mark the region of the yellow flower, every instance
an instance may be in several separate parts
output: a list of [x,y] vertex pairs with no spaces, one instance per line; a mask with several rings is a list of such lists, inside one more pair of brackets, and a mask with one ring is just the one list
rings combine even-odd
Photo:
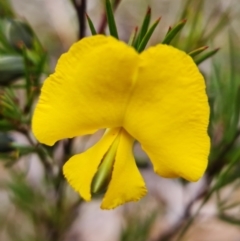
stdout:
[[95,133],[98,129],[109,128],[106,133],[99,142],[85,152],[74,156],[64,165],[63,172],[71,186],[87,201],[91,200],[93,180],[105,155],[110,151],[114,161],[108,186],[101,205],[102,209],[111,209],[126,202],[139,200],[147,193],[144,181],[136,165],[132,151],[134,140],[138,141],[153,163],[154,171],[161,176],[169,178],[182,177],[190,181],[196,181],[202,176],[206,168],[210,144],[207,130],[209,115],[209,108],[205,88],[204,80],[193,60],[185,53],[173,47],[160,44],[139,54],[131,47],[111,37],[99,35],[85,38],[72,46],[68,53],[61,55],[54,74],[47,78],[43,86],[41,95],[34,114],[32,126],[34,134],[39,141],[48,145],[53,145],[57,140]]

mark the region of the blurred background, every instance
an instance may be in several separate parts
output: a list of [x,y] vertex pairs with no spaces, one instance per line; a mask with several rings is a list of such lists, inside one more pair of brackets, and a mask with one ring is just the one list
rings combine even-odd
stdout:
[[87,13],[98,32],[109,34],[106,18],[105,0],[0,0],[0,241],[145,241],[240,241],[240,128],[239,124],[240,104],[240,0],[114,0],[113,5],[117,27],[120,39],[127,42],[136,27],[141,25],[149,6],[151,10],[151,25],[161,16],[161,20],[148,43],[148,47],[163,42],[170,30],[177,30],[174,36],[168,43],[187,52],[191,55],[205,77],[211,112],[209,130],[212,144],[208,168],[204,177],[196,183],[189,183],[180,179],[165,179],[154,174],[151,164],[137,142],[134,147],[135,158],[148,187],[148,194],[140,202],[127,204],[110,211],[104,211],[100,209],[101,198],[95,198],[91,203],[85,203],[68,185],[62,175],[62,165],[73,155],[83,151],[94,144],[101,137],[103,130],[93,135],[60,141],[51,148],[37,142],[31,131],[31,117],[44,79],[52,72],[60,55],[68,50],[71,45],[79,39],[92,34],[84,14]]

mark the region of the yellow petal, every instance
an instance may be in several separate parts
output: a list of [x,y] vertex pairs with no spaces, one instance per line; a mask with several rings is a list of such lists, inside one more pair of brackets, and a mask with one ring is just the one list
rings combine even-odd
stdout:
[[136,74],[139,57],[135,50],[124,43],[110,37],[98,35],[96,36],[85,38],[73,45],[67,53],[62,55],[56,67],[55,73],[48,78],[44,83],[39,100],[33,118],[32,128],[34,134],[39,141],[48,145],[52,145],[58,140],[75,136],[94,133],[97,129],[117,127],[121,126],[125,109]]
[[127,109],[125,117],[124,128],[134,137],[139,141],[153,163],[155,172],[164,177],[182,177],[191,181],[196,181],[202,176],[206,168],[210,145],[207,129],[209,116],[209,108],[205,88],[204,80],[193,60],[185,53],[173,47],[165,45],[158,45],[147,50],[140,55],[141,59],[138,76],[132,96]]
[[130,201],[137,201],[147,193],[144,181],[137,167],[133,156],[132,149],[133,144],[134,140],[126,131],[122,129],[115,161],[112,177],[106,193],[102,203],[101,208],[106,209],[111,209],[115,207]]
[[104,135],[100,141],[86,151],[80,154],[74,156],[67,161],[63,168],[63,173],[67,180],[74,190],[78,192],[81,196],[81,197],[87,201],[91,201],[91,188],[92,180],[97,171],[99,165],[103,157],[117,136],[119,132],[119,128],[114,128],[116,129],[112,129]]

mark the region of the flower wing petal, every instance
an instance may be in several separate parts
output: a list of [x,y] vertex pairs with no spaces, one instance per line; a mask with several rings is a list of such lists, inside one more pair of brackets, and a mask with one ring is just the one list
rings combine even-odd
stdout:
[[74,156],[67,161],[63,167],[63,171],[64,175],[74,190],[77,191],[84,200],[89,201],[91,200],[91,186],[93,178],[97,171],[103,157],[117,136],[119,132],[119,128],[116,128],[109,131],[93,146],[86,151],[80,154]]
[[139,141],[153,163],[155,172],[164,177],[182,177],[191,181],[197,181],[202,175],[206,168],[210,145],[209,138],[207,134],[208,121],[209,117],[209,107],[205,90],[205,85],[204,80],[193,60],[185,53],[173,47],[161,44],[151,48],[141,54],[141,62],[138,76],[132,96],[125,117],[124,128],[134,137]]
[[86,38],[74,44],[67,53],[62,55],[59,60],[56,67],[55,73],[48,77],[44,83],[39,100],[33,118],[32,128],[34,134],[39,141],[49,145],[53,145],[58,140],[75,136],[94,133],[97,129],[116,127],[121,125],[130,90],[137,68],[139,56],[134,49],[119,41],[111,37],[98,35]]
[[112,209],[120,205],[130,201],[137,201],[145,195],[147,191],[145,185],[144,181],[137,167],[133,156],[132,149],[133,144],[134,140],[126,131],[122,129],[115,161],[111,180],[108,187],[102,203],[101,208],[106,209]]

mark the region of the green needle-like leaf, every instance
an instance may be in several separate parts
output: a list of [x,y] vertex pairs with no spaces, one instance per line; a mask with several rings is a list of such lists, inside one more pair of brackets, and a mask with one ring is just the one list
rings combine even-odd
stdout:
[[233,124],[237,129],[238,122],[239,124],[240,112],[240,87],[238,87],[236,94],[235,100],[234,117]]
[[228,223],[229,224],[235,225],[239,226],[240,224],[240,220],[235,217],[233,217],[227,214],[221,213],[219,215],[220,220],[222,220]]
[[111,36],[112,36],[118,39],[118,34],[115,21],[112,7],[110,1],[111,0],[107,0],[105,1],[106,9],[106,13],[108,21],[109,29]]
[[186,0],[184,5],[180,14],[180,19],[186,18],[188,15],[188,13],[190,9],[190,5],[192,1],[193,0]]
[[97,33],[97,32],[93,24],[93,23],[88,15],[86,13],[86,16],[90,30],[92,34],[92,35],[96,35]]
[[148,30],[151,18],[151,8],[148,8],[148,9],[144,18],[142,25],[140,29],[139,34],[136,39],[134,45],[135,48],[137,49],[142,40],[146,34]]
[[198,48],[188,53],[191,57],[194,57],[201,53],[205,50],[208,49],[208,46],[204,46],[199,48]]
[[138,27],[136,27],[132,33],[129,39],[128,44],[128,45],[133,46],[134,46],[134,45],[138,31]]
[[4,119],[0,119],[0,131],[8,131],[13,129],[14,127],[13,126],[8,120]]
[[167,32],[167,35],[172,29],[172,27],[170,25]]
[[197,59],[195,61],[196,64],[198,65],[207,59],[211,57],[216,54],[219,50],[221,48],[216,48],[218,49],[215,49],[211,51],[208,52]]
[[165,44],[170,44],[170,43],[181,29],[183,28],[186,23],[186,20],[185,19],[181,21],[174,27],[169,31],[168,32],[165,37],[162,43]]
[[[195,12],[192,15],[192,17],[189,25],[189,29],[188,36],[185,42],[184,43],[185,45],[184,50],[189,49],[190,46],[197,46],[196,38],[200,38],[197,36],[200,36],[202,31],[200,27],[198,26],[201,26],[202,18],[202,10],[204,5],[204,1],[200,0],[195,0],[197,1],[191,1],[191,3],[189,3],[194,5],[192,7],[194,8],[191,10]],[[195,4],[192,3],[195,2]]]
[[138,48],[137,49],[137,50],[139,53],[143,51],[145,48],[148,42],[154,31],[161,19],[160,17],[150,28],[142,40]]

